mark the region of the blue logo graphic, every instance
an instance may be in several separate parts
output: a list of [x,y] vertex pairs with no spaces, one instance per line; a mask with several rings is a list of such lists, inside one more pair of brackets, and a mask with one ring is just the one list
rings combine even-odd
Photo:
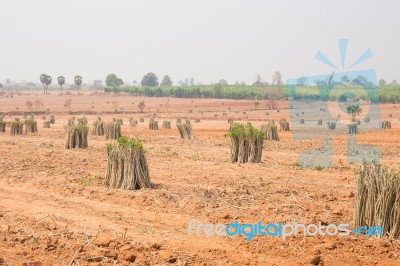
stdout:
[[[316,59],[333,69],[331,73],[320,75],[313,75],[286,80],[289,103],[291,125],[294,140],[301,140],[322,139],[322,147],[317,150],[305,151],[299,158],[299,164],[303,167],[331,167],[333,155],[332,142],[333,137],[343,135],[347,136],[347,159],[349,163],[374,162],[379,162],[381,153],[373,146],[357,144],[357,134],[381,129],[381,120],[376,72],[372,69],[356,70],[351,70],[372,56],[372,51],[368,49],[354,62],[350,65],[349,70],[345,71],[348,40],[342,39],[338,41],[340,53],[342,70],[338,73],[338,67],[321,52],[317,52]],[[351,117],[346,110],[350,106],[359,106],[362,110],[358,116]]]
[[349,228],[349,224],[340,224],[338,225],[334,224],[324,225],[320,222],[317,224],[310,224],[306,225],[299,223],[289,224],[284,224],[281,222],[264,225],[260,222],[253,224],[241,224],[236,221],[227,225],[223,224],[202,224],[200,223],[196,224],[196,219],[189,220],[188,229],[188,235],[194,235],[198,236],[202,233],[207,236],[243,236],[248,241],[252,240],[255,236],[261,236],[280,237],[284,240],[289,237],[294,236],[318,236],[316,235],[324,236],[348,236],[352,233],[359,236],[362,235],[374,237],[378,237],[383,236],[383,229],[379,226],[374,226],[368,227],[364,226],[350,230]]

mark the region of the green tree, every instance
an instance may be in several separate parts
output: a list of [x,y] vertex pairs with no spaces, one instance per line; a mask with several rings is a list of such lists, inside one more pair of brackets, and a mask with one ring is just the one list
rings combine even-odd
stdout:
[[281,85],[282,83],[282,76],[280,72],[278,71],[276,71],[272,76],[272,84],[275,85],[273,84]]
[[155,74],[150,72],[151,73],[145,74],[141,82],[141,85],[144,86],[157,86],[159,85],[158,78]]
[[214,86],[213,90],[213,94],[214,98],[222,98],[223,94],[223,86],[220,84],[218,84]]
[[106,80],[106,82],[105,80],[107,86],[110,87],[119,87],[124,84],[123,80],[120,78],[119,78],[114,74],[109,74],[108,76],[107,74]]
[[346,73],[343,77],[342,75],[341,81],[344,86],[348,86],[351,81],[351,77],[349,77]]
[[61,94],[63,94],[62,86],[65,84],[65,77],[64,76],[60,76],[57,78],[58,82],[58,83],[61,89]]
[[304,86],[306,83],[308,79],[308,78],[307,76],[303,76],[297,79],[297,85],[300,86]]
[[145,103],[146,102],[142,101],[138,104],[138,107],[140,110],[142,114],[145,107]]
[[165,75],[162,80],[161,85],[162,86],[172,86],[172,82],[171,78],[167,75]]
[[45,82],[46,86],[46,94],[48,91],[48,87],[52,82],[52,77],[48,75]]
[[82,83],[82,77],[78,75],[77,74],[74,78],[74,82],[77,88],[78,92],[79,95],[79,93],[80,87]]
[[355,85],[364,86],[364,87],[369,85],[370,83],[366,77],[361,75],[357,77],[352,81],[353,85]]
[[47,92],[46,88],[46,84],[47,74],[41,74],[40,77],[40,81],[43,85],[43,93],[46,94]]
[[378,83],[380,87],[385,86],[387,84],[386,80],[382,79],[380,79]]
[[361,109],[359,105],[351,105],[347,106],[347,113],[351,115],[352,116],[352,120],[353,122],[355,121],[355,117],[359,115],[362,111],[362,107]]

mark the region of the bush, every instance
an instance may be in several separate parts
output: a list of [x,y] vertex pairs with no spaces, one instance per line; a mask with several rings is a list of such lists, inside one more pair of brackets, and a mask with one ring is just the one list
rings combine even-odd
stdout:
[[146,158],[141,140],[137,138],[120,137],[116,142],[106,145],[107,159],[107,166],[104,184],[112,188],[122,188],[128,190],[140,189],[147,187],[151,187],[150,177]]

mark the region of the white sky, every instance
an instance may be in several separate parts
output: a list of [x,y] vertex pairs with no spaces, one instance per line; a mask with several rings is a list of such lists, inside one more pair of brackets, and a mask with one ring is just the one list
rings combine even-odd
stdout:
[[370,0],[336,1],[308,0],[275,0],[140,0],[0,0],[0,81],[9,78],[16,81],[25,79],[38,82],[40,74],[47,73],[55,78],[59,75],[64,75],[70,83],[76,74],[82,75],[85,81],[96,79],[105,79],[106,74],[115,73],[126,82],[139,81],[146,72],[155,72],[160,78],[168,73],[174,82],[192,77],[203,83],[215,82],[222,78],[231,83],[238,81],[252,82],[258,73],[264,80],[270,82],[272,73],[280,69],[284,79],[300,76],[330,73],[331,69],[313,58],[319,49],[338,66],[340,61],[337,39],[348,38],[348,65],[370,47],[374,56],[354,69],[375,68],[378,76],[387,80],[400,79],[399,61],[400,57],[399,19],[400,1],[396,0],[374,1]]

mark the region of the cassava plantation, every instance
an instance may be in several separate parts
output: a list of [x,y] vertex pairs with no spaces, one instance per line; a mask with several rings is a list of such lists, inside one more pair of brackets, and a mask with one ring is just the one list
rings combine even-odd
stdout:
[[400,1],[313,1],[154,0],[150,1],[1,0],[0,5],[0,266],[131,266],[285,266],[400,265],[400,72],[396,62],[400,57],[399,17]]

